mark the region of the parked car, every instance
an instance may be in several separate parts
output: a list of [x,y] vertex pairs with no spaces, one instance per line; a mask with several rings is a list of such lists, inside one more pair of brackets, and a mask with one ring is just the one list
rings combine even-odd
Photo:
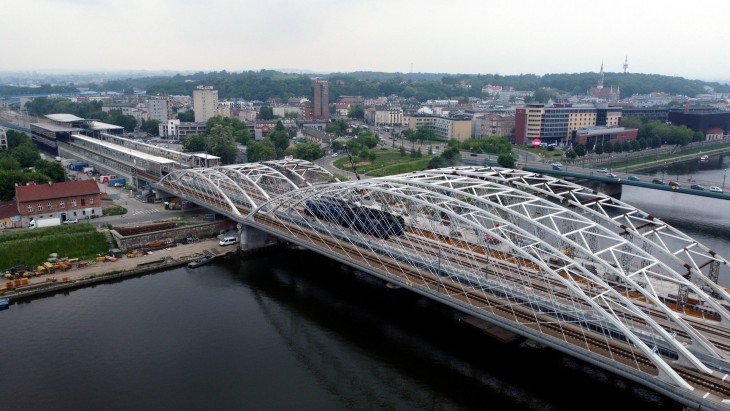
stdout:
[[722,193],[723,191],[720,187],[714,186],[710,186],[709,189],[709,191],[713,192]]
[[598,168],[596,171],[600,173],[607,173],[610,171],[606,168],[600,167],[602,168]]
[[336,158],[334,157],[338,157],[338,152],[337,154],[336,152],[332,154],[331,157]]
[[74,224],[78,223],[78,219],[76,218],[72,218],[74,219],[68,219],[63,222],[63,224]]
[[702,185],[698,184],[693,184],[689,187],[692,189],[699,190],[704,190],[704,187]]
[[615,179],[619,178],[613,173],[608,173],[607,172],[606,177]]
[[634,175],[632,175],[628,177],[628,180],[635,181],[640,181],[642,180],[638,177]]
[[657,178],[654,178],[652,181],[652,183],[659,184],[664,184],[662,180]]

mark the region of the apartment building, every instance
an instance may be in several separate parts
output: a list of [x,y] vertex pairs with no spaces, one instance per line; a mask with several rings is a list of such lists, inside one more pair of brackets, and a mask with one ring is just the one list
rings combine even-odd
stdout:
[[173,104],[171,98],[164,96],[151,96],[147,102],[147,107],[148,117],[153,120],[157,120],[161,123],[165,123],[169,120],[173,119]]
[[409,129],[416,130],[422,126],[426,126],[431,127],[438,139],[446,141],[453,139],[460,141],[464,141],[471,138],[472,124],[472,120],[470,116],[438,116],[423,114],[415,114],[407,117],[407,121]]
[[218,101],[218,91],[214,90],[212,86],[198,86],[193,92],[193,107],[196,123],[205,123],[209,119],[214,117],[217,115]]

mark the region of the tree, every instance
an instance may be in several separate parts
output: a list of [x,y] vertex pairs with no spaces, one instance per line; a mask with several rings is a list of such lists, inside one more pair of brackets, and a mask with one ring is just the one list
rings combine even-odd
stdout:
[[138,124],[136,118],[130,115],[126,115],[121,112],[121,110],[110,110],[108,113],[108,118],[105,120],[111,124],[119,126],[124,127],[125,131],[129,132],[134,131]]
[[185,137],[182,141],[182,145],[185,151],[196,152],[205,150],[206,146],[206,140],[202,136],[198,135],[190,135]]
[[514,168],[515,164],[515,159],[510,152],[503,152],[498,155],[498,157],[497,161],[500,166],[506,168]]
[[160,121],[155,119],[145,120],[143,118],[141,125],[141,130],[142,130],[153,136],[159,136],[159,129]]
[[36,171],[45,175],[49,178],[54,182],[62,182],[66,180],[66,174],[65,170],[61,164],[54,161],[50,161],[39,159],[34,163],[34,167]]
[[603,154],[603,145],[599,144],[596,144],[594,147],[594,152],[599,155]]
[[187,110],[189,111],[179,112],[177,114],[177,118],[182,122],[194,122],[195,116],[195,114],[193,110]]
[[40,156],[37,148],[32,144],[22,144],[10,151],[11,155],[19,162],[20,166],[24,168],[28,167],[32,167],[36,161],[40,159]]
[[413,130],[409,128],[410,129],[403,130],[401,133],[402,138],[403,138],[414,143],[417,139],[416,132]]
[[370,133],[360,133],[356,139],[354,140],[358,143],[364,146],[369,148],[373,148],[377,146],[379,139],[374,135]]
[[283,158],[285,152],[288,147],[291,140],[287,132],[283,131],[275,131],[269,134],[267,137],[274,145],[276,152],[276,158]]
[[603,152],[609,154],[613,152],[613,144],[610,142],[604,142],[603,145]]
[[573,149],[576,155],[581,157],[586,155],[587,152],[586,147],[585,145],[581,144],[576,144]]
[[318,143],[312,142],[306,142],[298,144],[291,147],[287,148],[286,153],[287,155],[291,155],[295,158],[310,161],[314,161],[324,156],[324,152]]
[[348,109],[348,117],[354,119],[364,119],[364,107],[361,105],[351,105]]
[[344,136],[345,132],[349,125],[346,121],[342,120],[338,120],[329,123],[324,130],[329,133],[335,134],[337,136]]
[[275,118],[273,111],[273,108],[268,106],[262,106],[259,111],[257,118],[261,119],[262,120],[271,120]]
[[568,150],[565,154],[566,157],[570,159],[574,159],[577,157],[577,153],[572,149],[570,150]]
[[401,145],[399,149],[400,157],[405,157],[406,155],[406,151],[405,147]]
[[207,138],[206,147],[206,151],[211,154],[220,157],[223,164],[233,164],[238,156],[238,150],[235,142],[233,138],[232,128],[224,125],[215,125],[212,129]]
[[425,141],[435,140],[435,134],[433,130],[430,126],[424,125],[418,127],[416,131],[416,140],[420,140],[421,144]]
[[258,142],[252,141],[251,140],[247,146],[247,157],[249,162],[256,162],[272,160],[276,159],[276,150],[272,141],[267,137]]
[[454,147],[450,147],[445,149],[441,155],[433,157],[429,162],[427,168],[432,169],[457,166],[462,164],[462,159],[461,154],[458,148]]
[[20,164],[18,160],[14,157],[7,153],[2,153],[4,154],[0,154],[0,170],[16,170],[20,169]]
[[235,141],[246,146],[250,138],[251,134],[246,123],[236,118],[216,116],[217,117],[210,118],[206,123],[206,135],[209,135],[214,126],[219,125],[230,127]]

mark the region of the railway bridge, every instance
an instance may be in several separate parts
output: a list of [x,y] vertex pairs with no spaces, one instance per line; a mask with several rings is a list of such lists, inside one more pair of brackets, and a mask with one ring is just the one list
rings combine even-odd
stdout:
[[460,311],[643,384],[692,408],[730,410],[730,295],[717,281],[728,269],[728,260],[661,220],[606,195],[560,179],[526,171],[488,167],[455,167],[356,181],[341,182],[323,168],[302,160],[284,160],[209,168],[174,171],[152,185],[159,191],[180,197],[224,215],[241,224],[241,248],[260,247],[268,236],[294,243],[455,308]]

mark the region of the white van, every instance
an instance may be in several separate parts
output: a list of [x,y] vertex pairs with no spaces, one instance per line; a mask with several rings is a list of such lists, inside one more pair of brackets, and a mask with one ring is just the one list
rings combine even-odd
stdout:
[[219,241],[219,245],[222,246],[224,246],[236,244],[239,242],[237,238],[235,237],[225,237]]

